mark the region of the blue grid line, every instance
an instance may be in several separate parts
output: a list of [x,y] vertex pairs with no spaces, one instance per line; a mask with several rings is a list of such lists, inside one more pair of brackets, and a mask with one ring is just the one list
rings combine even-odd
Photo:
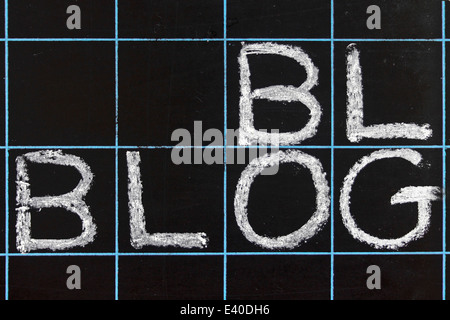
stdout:
[[4,4],[5,32],[5,102],[5,254],[5,300],[9,300],[9,147],[9,79],[9,58],[8,35],[8,0],[5,0]]
[[334,0],[331,0],[331,41],[330,45],[331,49],[331,184],[330,199],[331,203],[330,207],[330,211],[331,219],[330,217],[331,231],[330,240],[331,244],[330,251],[331,249],[330,270],[330,299],[334,301],[334,234],[334,143],[335,137],[334,133],[335,129],[334,104],[335,93],[334,80],[335,76],[334,71],[334,9]]
[[[223,262],[223,300],[227,300],[227,265],[228,261],[227,256],[227,148],[224,148],[223,152],[224,154],[224,176],[223,191],[224,197],[223,201],[224,211],[224,225]],[[227,144],[227,122],[228,124],[227,117],[227,75],[227,0],[223,0],[223,33],[224,37],[223,41],[224,51],[224,146],[228,145]]]
[[[223,41],[240,42],[264,41],[271,42],[328,42],[332,41],[343,42],[440,42],[444,41],[440,38],[420,39],[374,39],[352,38],[287,38],[210,38],[8,38],[10,39],[0,38],[0,42],[12,41],[13,42],[114,42],[118,41],[120,42],[125,41],[134,42],[175,42],[179,41],[184,42],[225,42]],[[445,42],[450,41],[450,39],[444,39]]]
[[442,38],[434,39],[435,38],[429,39],[402,39],[398,38],[388,39],[374,39],[366,38],[368,39],[358,38],[228,38],[229,41],[256,41],[279,42],[332,42],[330,41],[339,42],[438,42],[442,42]]
[[120,42],[124,41],[149,42],[175,42],[179,41],[186,42],[210,42],[214,41],[221,42],[224,40],[221,38],[185,38],[149,38],[13,38],[8,41],[19,42],[114,42],[118,41]]
[[252,42],[256,41],[273,42],[330,42],[332,38],[228,38],[228,41],[235,42]]
[[[113,146],[71,146],[67,145],[65,146],[8,146],[8,149],[17,150],[22,150],[20,149],[27,150],[31,150],[50,149],[80,149],[84,150],[95,149],[108,149],[113,150],[117,147]],[[7,147],[1,146],[0,145],[0,149],[4,149]],[[137,147],[131,148],[130,146],[130,149],[139,148],[141,148],[136,146]]]
[[411,252],[405,251],[403,252],[335,252],[335,255],[345,256],[360,255],[382,255],[386,256],[413,255],[435,255],[439,256],[445,253],[442,251],[436,251],[416,252]]
[[[8,38],[10,39],[0,38],[0,42],[12,41],[13,42],[113,42],[117,41],[121,42],[123,41],[134,42],[222,42],[226,41],[230,42],[251,42],[256,41],[279,42],[328,42],[332,41],[339,42],[440,42],[444,40],[440,38],[429,38],[405,39],[399,38],[385,39],[344,38],[334,38],[333,40],[330,38],[226,38],[228,39],[222,38]],[[450,39],[444,39],[445,42],[450,41]]]
[[221,252],[202,252],[204,253],[198,252],[183,252],[163,253],[136,253],[130,252],[128,253],[119,253],[119,256],[214,256],[223,257],[225,253]]
[[433,39],[435,38],[429,39],[379,39],[372,39],[368,38],[368,39],[348,38],[337,38],[333,40],[335,41],[344,42],[438,42],[442,42],[442,38]]
[[[93,253],[85,252],[87,253],[73,252],[75,253],[67,252],[31,252],[29,253],[9,253],[8,255],[11,257],[69,257],[67,256],[73,257],[71,256],[78,257],[103,257],[105,256],[114,257],[117,255],[113,252],[99,252]],[[5,254],[0,254],[0,256],[4,255]]]
[[[8,41],[11,42],[107,42],[115,42],[115,38],[9,38]],[[0,41],[5,41],[7,40],[0,39]]]
[[118,39],[121,43],[123,41],[134,42],[132,41],[139,42],[222,42],[226,39],[222,38],[122,38]]
[[333,148],[338,149],[403,149],[405,148],[410,149],[408,148],[415,149],[441,149],[443,145],[388,145],[384,146],[380,145],[376,146],[375,145],[371,146],[366,145],[356,146],[348,145],[350,146],[336,146]]
[[[0,257],[10,256],[11,257],[64,257],[68,256],[89,257],[116,257],[116,255],[121,256],[223,256],[224,252],[120,252],[117,254],[114,252],[98,252],[94,253],[84,252],[43,252],[37,253],[33,252],[31,253],[0,253]],[[368,252],[354,252],[336,251],[332,253],[327,251],[319,252],[280,252],[276,251],[272,252],[232,252],[228,251],[227,256],[285,256],[289,255],[298,256],[326,256],[330,255],[339,256],[371,256],[375,255],[392,256],[426,255],[431,256],[441,256],[444,254],[450,254],[450,252],[436,251],[382,251],[378,252],[374,251]]]
[[446,217],[446,151],[444,148],[443,153],[443,194],[442,198],[443,208],[443,216],[442,220],[443,226],[443,237],[442,241],[443,251],[443,264],[442,273],[443,285],[442,290],[443,300],[446,300],[446,270],[447,266],[446,251]]
[[118,88],[119,76],[118,72],[119,64],[119,53],[118,30],[118,0],[115,0],[115,300],[119,300],[119,254],[119,235],[119,202],[118,204],[119,167],[118,163],[119,151],[118,147],[119,143],[119,127],[118,123],[119,117],[119,86]]
[[[15,257],[64,257],[68,256],[87,257],[111,257],[115,258],[118,256],[181,256],[223,256],[223,252],[203,252],[205,253],[197,252],[163,252],[159,253],[143,252],[120,252],[116,254],[115,252],[89,253],[83,253],[75,252],[77,253],[63,252],[58,253],[50,252],[45,252],[41,253],[29,253],[25,254],[19,253],[11,253],[8,255]],[[1,257],[6,254],[0,254]]]
[[388,255],[392,256],[407,255],[436,255],[438,256],[444,253],[441,251],[415,252],[399,252],[395,251],[391,252],[338,252],[336,251],[332,253],[330,252],[229,252],[228,255],[232,255],[236,256],[247,255],[263,256],[268,255],[272,256],[281,255],[288,255],[311,256],[315,256],[334,255],[343,256],[364,255],[383,255],[388,256]]
[[[269,147],[260,145],[254,146],[180,146],[176,145],[172,146],[123,146],[117,145],[119,146],[0,146],[0,149],[17,150],[30,150],[53,149],[58,149],[67,150],[72,149],[76,150],[97,149],[104,149],[115,150],[116,148],[121,150],[126,149],[220,149],[224,148],[245,149],[250,149],[261,148],[266,149]],[[432,149],[450,148],[450,146],[434,145],[375,145],[333,145],[335,146],[327,145],[295,145],[291,146],[285,145],[276,147],[282,149],[359,149]]]
[[445,0],[442,3],[442,101],[443,105],[442,118],[442,125],[443,131],[442,140],[443,148],[442,152],[443,158],[442,175],[443,197],[442,201],[443,205],[442,230],[443,230],[442,247],[444,253],[442,257],[442,294],[443,300],[446,300],[446,234],[446,41],[445,43],[446,35],[446,30],[445,7]]
[[332,256],[331,252],[327,252],[325,251],[323,252],[229,252],[228,255],[233,256]]

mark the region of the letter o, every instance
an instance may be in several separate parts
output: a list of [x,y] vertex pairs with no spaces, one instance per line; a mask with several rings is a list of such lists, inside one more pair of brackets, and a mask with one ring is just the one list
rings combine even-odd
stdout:
[[[247,240],[264,248],[273,249],[292,249],[311,238],[319,232],[327,221],[329,217],[330,200],[328,183],[322,166],[319,160],[312,156],[299,151],[290,151],[280,151],[274,154],[267,154],[252,161],[250,163],[242,173],[238,183],[234,202],[236,221]],[[314,185],[317,193],[316,198],[316,210],[312,217],[299,229],[287,235],[274,238],[265,237],[257,234],[253,229],[249,223],[247,210],[250,188],[255,178],[265,169],[280,163],[295,163],[299,164],[307,169],[311,172]]]

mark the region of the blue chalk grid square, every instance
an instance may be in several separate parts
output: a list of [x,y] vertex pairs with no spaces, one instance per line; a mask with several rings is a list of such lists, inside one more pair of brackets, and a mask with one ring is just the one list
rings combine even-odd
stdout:
[[[440,300],[442,297],[442,256],[438,255],[349,255],[337,256],[335,262],[335,282],[336,286],[335,295],[336,300]],[[369,266],[378,266],[381,271],[379,289],[368,289],[367,283],[369,274],[367,270]],[[348,272],[348,270],[354,268],[355,272]],[[404,281],[397,281],[401,278]]]
[[[210,164],[203,163],[194,164],[194,159],[199,152],[201,156],[210,149],[188,147],[184,149],[167,148],[142,148],[130,150],[121,150],[119,154],[119,208],[119,246],[120,252],[139,254],[172,252],[198,255],[223,252],[224,227],[223,222],[223,164],[218,163]],[[191,163],[172,164],[172,159],[176,157],[180,151],[190,155]],[[224,148],[218,148],[215,152],[222,153]]]
[[56,42],[52,41],[40,42],[27,41],[9,43],[9,102],[13,107],[9,111],[10,128],[9,135],[11,145],[79,146],[86,145],[113,146],[115,133],[114,54],[114,44],[110,42]]
[[[145,41],[129,42],[120,42],[119,51],[119,131],[119,142],[121,146],[171,146],[181,144],[198,146],[209,145],[207,141],[194,142],[194,122],[201,121],[200,136],[209,129],[223,130],[223,77],[223,44],[219,42],[194,41],[150,42]],[[183,142],[177,134],[177,129],[189,131],[192,136],[191,140]]]
[[[329,256],[325,255],[304,256],[282,255],[271,255],[267,256],[257,255],[248,255],[244,253],[241,255],[228,257],[228,271],[229,275],[228,284],[228,296],[230,300],[328,300],[330,296],[330,288],[329,284],[330,272],[330,261]],[[285,276],[277,276],[282,274]]]
[[119,29],[119,36],[122,38],[137,39],[166,39],[170,40],[175,39],[222,39],[224,35],[223,30],[223,0],[192,0],[188,1],[166,0],[120,0],[118,9]]
[[121,257],[120,261],[121,265],[121,270],[119,286],[119,298],[126,300],[219,300],[222,298],[223,286],[223,260],[221,256],[215,255],[211,256],[131,256]]
[[[335,26],[335,38],[359,39],[390,39],[437,39],[441,38],[442,21],[441,22],[442,5],[442,1],[424,0],[400,0],[396,1],[384,0],[373,1],[367,0],[334,0]],[[378,19],[378,22],[374,22],[373,19]],[[375,24],[376,28],[371,26]]]
[[[14,300],[110,300],[114,299],[115,291],[114,285],[115,267],[115,262],[114,257],[109,256],[79,256],[75,257],[67,256],[41,256],[37,257],[23,256],[10,257],[9,299]],[[69,275],[67,272],[68,266],[78,265],[80,273],[80,289],[74,290],[69,290],[66,286]]]
[[[234,155],[228,150],[227,181],[227,251],[232,252],[252,252],[274,254],[285,252],[294,254],[299,253],[329,252],[331,243],[330,203],[326,201],[321,201],[321,196],[330,197],[330,152],[326,149],[313,150],[309,149],[305,150],[282,148],[278,151],[251,148],[245,149],[233,149]],[[265,156],[278,154],[280,152],[290,152],[299,154],[299,162],[284,163],[280,160],[264,174],[249,176],[246,167]],[[245,193],[240,186],[251,182],[251,189]],[[245,198],[247,205],[243,210],[237,200]],[[314,161],[318,166],[306,166],[307,161]],[[323,174],[323,180],[317,177]]]
[[[313,66],[316,79],[309,92],[312,101],[317,100],[316,105],[305,99],[277,100],[276,95],[270,98],[253,98],[249,104],[253,114],[252,119],[254,129],[260,131],[278,130],[281,134],[298,133],[304,131],[311,133],[301,139],[288,143],[283,140],[278,141],[279,145],[329,146],[331,142],[331,87],[330,42],[301,41],[297,42],[281,41],[271,43],[275,46],[274,50],[287,50],[295,48],[304,54],[303,58]],[[305,66],[286,54],[258,54],[251,51],[250,46],[247,53],[242,42],[229,41],[227,48],[227,121],[228,129],[240,130],[244,129],[243,118],[244,108],[248,108],[241,97],[245,89],[240,85],[246,80],[242,73],[246,63],[249,67],[249,86],[253,95],[258,90],[279,86],[300,88],[312,79]],[[246,46],[254,45],[259,42],[245,42]]]
[[335,144],[340,145],[429,145],[440,146],[442,139],[442,121],[441,117],[442,109],[442,44],[437,42],[365,42],[340,42],[335,44]]
[[[443,226],[442,222],[443,196],[440,186],[442,185],[442,149],[422,149],[399,148],[395,149],[355,149],[335,150],[335,163],[339,163],[339,167],[335,167],[335,190],[334,207],[336,212],[334,229],[335,248],[336,252],[390,252],[394,254],[400,252],[433,252],[437,254],[442,253]],[[420,203],[422,199],[427,202],[426,210],[422,210]],[[414,194],[414,188],[420,191],[420,200]],[[422,223],[424,228],[419,227]]]
[[234,40],[241,39],[244,41],[251,39],[288,39],[317,38],[330,39],[330,30],[331,2],[328,0],[317,0],[313,2],[305,0],[248,0],[244,1],[234,0],[227,0],[227,37]]
[[[114,150],[58,149],[37,150],[27,149],[10,150],[9,157],[9,183],[11,187],[9,197],[9,207],[14,211],[9,216],[9,229],[17,231],[9,233],[9,253],[20,255],[28,253],[41,254],[99,254],[112,253],[115,248],[115,185]],[[69,239],[75,239],[80,245],[68,249],[64,247],[65,243],[76,243]],[[60,158],[59,162],[53,160]],[[46,245],[50,241],[52,245]]]
[[[115,33],[115,0],[78,0],[74,1],[70,0],[43,0],[38,2],[31,0],[26,1],[10,1],[8,9],[9,21],[8,29],[9,33],[9,37],[14,38],[31,39],[35,38],[46,39],[82,39],[86,40],[96,38],[107,38],[114,39]],[[76,24],[76,28],[71,26]]]

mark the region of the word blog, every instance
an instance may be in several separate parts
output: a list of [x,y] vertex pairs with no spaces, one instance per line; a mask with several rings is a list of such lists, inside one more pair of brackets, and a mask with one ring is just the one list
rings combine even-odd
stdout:
[[[251,160],[241,174],[236,187],[234,202],[235,221],[248,241],[268,250],[292,249],[301,245],[319,233],[330,218],[331,196],[326,174],[319,159],[299,150],[278,150],[268,153]],[[322,116],[322,107],[310,91],[318,84],[319,71],[306,53],[299,47],[269,43],[244,44],[238,58],[240,73],[239,132],[238,142],[241,147],[258,144],[270,146],[276,140],[276,147],[297,145],[315,136]],[[43,249],[62,250],[86,245],[94,241],[97,231],[95,220],[95,212],[91,212],[85,198],[94,182],[94,174],[88,164],[81,158],[58,150],[42,150],[24,154],[16,158],[17,248],[22,253]],[[256,177],[269,168],[289,163],[297,165],[309,171],[316,192],[315,211],[307,222],[293,233],[276,237],[261,235],[254,231],[248,218],[248,207],[250,190]],[[407,186],[397,191],[390,199],[391,205],[417,203],[417,225],[404,236],[391,239],[380,238],[363,230],[358,225],[351,212],[351,194],[354,183],[360,173],[374,162],[386,159],[402,159],[417,167],[421,167],[423,159],[419,152],[408,148],[375,150],[358,160],[349,170],[341,185],[339,200],[339,208],[343,223],[353,238],[377,249],[396,250],[424,237],[429,229],[432,210],[432,202],[440,199],[441,189],[437,186]],[[356,143],[364,139],[390,139],[397,138],[425,140],[431,137],[433,132],[429,124],[395,123],[364,126],[362,71],[358,49],[353,44],[348,47],[346,59],[347,69],[347,109],[346,130],[348,141]],[[140,151],[128,151],[126,155],[128,178],[128,206],[131,244],[137,250],[146,246],[203,249],[208,246],[209,237],[205,232],[189,233],[147,233],[143,196],[143,181],[140,168]],[[306,79],[299,87],[278,85],[252,90],[249,58],[252,55],[276,55],[294,60],[306,70]],[[253,101],[260,99],[278,102],[299,102],[309,109],[310,119],[303,128],[296,132],[270,132],[256,129],[254,124]],[[81,179],[78,184],[71,192],[58,196],[31,197],[32,183],[28,174],[28,163],[47,164],[72,167],[80,173]],[[40,210],[44,208],[61,208],[78,216],[82,223],[82,233],[75,238],[61,239],[35,239],[31,233],[31,210]]]

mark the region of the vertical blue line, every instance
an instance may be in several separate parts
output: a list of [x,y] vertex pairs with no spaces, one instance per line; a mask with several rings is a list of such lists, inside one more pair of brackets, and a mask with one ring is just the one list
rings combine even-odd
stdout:
[[224,245],[223,268],[223,300],[227,300],[227,147],[226,149],[227,143],[227,0],[223,0],[223,35],[224,39],[223,43],[224,49],[224,147],[224,190],[224,198],[223,202],[224,208],[224,240],[223,247]]
[[442,142],[443,148],[443,190],[443,230],[442,247],[443,251],[442,286],[442,294],[443,300],[446,300],[446,39],[445,41],[446,36],[445,23],[446,25],[445,12],[445,1],[442,1],[442,91],[443,103],[442,122],[443,138]]
[[118,118],[119,116],[118,111],[119,105],[118,101],[119,97],[118,82],[118,48],[119,44],[118,39],[118,0],[115,0],[115,299],[118,300],[119,298],[118,286],[119,276],[119,256],[118,233],[118,192],[118,150],[119,152],[118,143],[119,145],[118,136],[119,131],[118,122]]
[[9,58],[8,35],[8,0],[5,0],[5,13],[5,59],[5,254],[5,300],[9,300]]
[[331,0],[331,44],[330,42],[331,50],[331,143],[331,203],[330,207],[331,211],[331,256],[330,285],[330,299],[334,301],[334,129],[335,131],[334,124],[334,0]]

